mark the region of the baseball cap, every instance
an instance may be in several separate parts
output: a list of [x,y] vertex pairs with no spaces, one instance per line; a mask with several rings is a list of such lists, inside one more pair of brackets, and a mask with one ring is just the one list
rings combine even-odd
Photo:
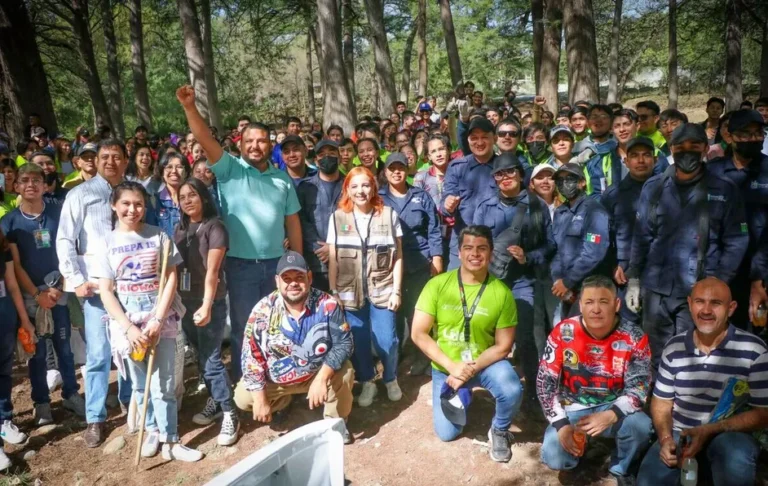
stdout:
[[484,117],[477,117],[472,119],[467,130],[467,134],[470,134],[473,130],[478,129],[488,133],[494,133],[494,127],[492,123],[488,119]]
[[583,170],[581,166],[576,163],[570,162],[563,165],[556,171],[555,176],[556,177],[563,173],[568,174],[574,175],[582,179],[585,178]]
[[546,171],[550,172],[554,176],[556,169],[552,166],[546,163],[541,163],[537,165],[536,165],[533,170],[531,174],[531,179],[535,178],[536,176],[542,172]]
[[304,141],[299,136],[295,135],[287,135],[281,143],[280,146],[282,148],[286,147],[288,144],[293,143],[299,145],[303,148],[305,146]]
[[465,386],[461,386],[458,390],[454,390],[448,383],[443,383],[440,395],[441,407],[445,418],[450,422],[457,425],[466,425],[467,420],[466,411],[471,401],[471,390]]
[[400,163],[407,167],[408,167],[408,160],[405,154],[399,152],[395,152],[390,154],[386,159],[384,167],[389,168],[392,164],[396,163]]
[[433,111],[432,108],[432,106],[427,102],[423,102],[419,104],[418,109],[419,112],[427,111],[429,112]]
[[328,147],[332,147],[337,150],[338,150],[339,146],[338,143],[332,140],[328,139],[322,139],[315,145],[314,150],[315,148],[315,153],[319,153],[321,149],[328,146]]
[[513,169],[518,169],[521,173],[525,171],[522,164],[516,155],[511,153],[503,153],[495,158],[493,163],[492,174],[502,171]]
[[98,146],[96,143],[90,142],[85,144],[79,149],[77,156],[81,156],[85,153],[88,152],[98,153]]
[[638,146],[643,146],[651,150],[652,154],[655,150],[655,146],[652,140],[646,137],[639,136],[630,140],[627,144],[626,152],[629,152],[633,147]]
[[[696,123],[684,123],[676,128],[671,135],[670,145],[678,145],[687,141],[707,143],[708,139],[704,128],[700,125]],[[731,119],[733,119],[733,114]]]
[[564,125],[557,125],[550,130],[549,136],[550,140],[556,135],[560,133],[565,133],[569,135],[572,139],[575,139],[574,135],[570,128]]
[[0,142],[0,154],[7,154],[9,155],[11,153],[10,148],[5,142]]
[[277,266],[276,274],[281,275],[287,271],[292,270],[301,271],[299,272],[307,273],[309,269],[303,256],[297,252],[289,250],[279,259]]
[[744,129],[750,124],[755,123],[762,127],[766,125],[761,114],[757,111],[752,109],[741,109],[732,113],[729,119],[728,126],[728,131],[732,133]]

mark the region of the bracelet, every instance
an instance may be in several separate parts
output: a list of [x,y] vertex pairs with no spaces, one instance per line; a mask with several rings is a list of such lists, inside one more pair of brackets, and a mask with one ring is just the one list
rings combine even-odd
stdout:
[[667,435],[659,440],[659,444],[662,446],[667,439],[672,439],[674,438],[670,435]]
[[334,289],[335,290],[331,290],[331,294],[334,296],[337,296],[338,295],[338,291]]
[[34,295],[33,294],[33,298],[36,302],[37,300],[41,294],[41,290],[38,289]]

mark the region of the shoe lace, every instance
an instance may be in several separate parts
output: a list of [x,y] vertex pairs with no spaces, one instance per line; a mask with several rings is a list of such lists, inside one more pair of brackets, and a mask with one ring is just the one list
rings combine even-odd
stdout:
[[493,430],[492,435],[492,436],[497,437],[506,441],[507,445],[511,444],[514,439],[514,435],[510,432],[508,431],[499,431]]
[[222,423],[221,433],[227,435],[233,435],[235,432],[235,421],[233,412],[224,413],[224,417]]
[[217,410],[217,405],[215,401],[211,398],[208,398],[206,405],[202,413],[205,417],[210,417],[216,414]]

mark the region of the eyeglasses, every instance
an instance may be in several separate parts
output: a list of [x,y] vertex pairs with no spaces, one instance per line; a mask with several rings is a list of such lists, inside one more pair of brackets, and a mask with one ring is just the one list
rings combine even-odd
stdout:
[[17,183],[20,185],[38,185],[43,184],[43,180],[39,178],[30,179],[28,178],[20,178]]
[[754,132],[745,132],[740,131],[732,133],[732,137],[740,139],[740,141],[757,141],[764,140],[765,135],[762,131]]
[[518,173],[517,169],[511,169],[507,170],[502,170],[493,174],[494,180],[499,181],[506,179],[513,179],[517,177]]
[[643,121],[647,120],[651,118],[651,115],[644,114],[642,115],[638,115],[638,120]]
[[518,138],[519,136],[519,132],[517,131],[498,131],[498,136],[501,138],[511,137],[512,138]]

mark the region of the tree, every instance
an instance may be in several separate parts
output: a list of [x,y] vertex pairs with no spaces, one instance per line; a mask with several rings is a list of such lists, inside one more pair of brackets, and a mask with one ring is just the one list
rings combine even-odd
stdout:
[[439,0],[441,18],[447,51],[451,77],[451,82],[454,87],[463,80],[461,64],[455,32],[452,14],[450,4],[450,0]]
[[215,78],[211,18],[211,13],[210,0],[200,0],[200,13],[202,20],[201,30],[202,38],[204,61],[205,59],[204,69],[206,84],[208,95],[208,103],[210,119],[210,124],[215,127],[222,134],[223,127],[218,99],[218,93]]
[[531,0],[531,10],[533,37],[533,52],[534,74],[536,91],[538,94],[541,86],[540,74],[541,68],[541,61],[544,39],[544,0]]
[[403,53],[403,67],[402,80],[399,98],[399,100],[404,101],[407,105],[409,97],[411,79],[411,63],[414,40],[416,36],[418,28],[414,25],[406,40],[405,47]]
[[558,90],[562,35],[562,0],[548,0],[546,6],[541,58],[540,75],[540,84],[539,93],[546,98],[549,109],[555,113],[558,109]]
[[417,33],[418,41],[417,45],[419,72],[419,82],[418,95],[421,97],[427,96],[428,80],[427,43],[426,39],[427,19],[427,5],[426,0],[418,0],[419,10],[416,22],[418,28]]
[[[0,0],[0,76],[5,104],[2,117],[2,125],[14,140],[19,140],[30,135],[24,132],[30,113],[40,114],[42,124],[52,133],[58,133],[58,126],[49,89],[47,77],[39,74],[45,72],[34,32],[35,28],[30,19],[25,0]],[[9,115],[6,119],[6,111]]]
[[146,68],[144,53],[144,42],[142,18],[141,5],[141,0],[129,0],[127,3],[129,14],[130,40],[131,46],[131,64],[135,98],[135,104],[137,115],[138,123],[146,127],[152,132],[153,128],[149,98],[147,85]]
[[617,101],[618,97],[619,57],[620,28],[623,5],[623,0],[615,0],[613,23],[612,24],[612,35],[611,48],[609,58],[609,82],[608,91],[606,99],[606,103],[613,103]]
[[113,127],[111,118],[102,87],[94,53],[93,45],[90,32],[88,0],[71,0],[71,4],[67,6],[72,14],[69,20],[72,26],[77,45],[77,49],[83,65],[83,74],[88,90],[93,108],[96,126],[104,126]]
[[207,122],[211,124],[208,89],[204,65],[205,61],[203,50],[201,32],[195,6],[194,0],[177,0],[177,4],[181,22],[190,81],[195,91],[196,105],[202,116]]
[[669,47],[668,62],[668,100],[667,107],[673,109],[677,109],[678,103],[678,70],[677,47],[677,0],[669,0],[668,24],[668,34],[669,38],[668,43]]
[[115,36],[112,7],[111,0],[101,0],[100,8],[102,16],[102,25],[107,63],[109,111],[112,122],[115,135],[121,139],[125,139],[125,129],[122,108],[122,94],[120,86],[120,75],[117,54],[117,42]]
[[341,19],[335,0],[317,0],[318,37],[321,48],[318,52],[318,57],[324,65],[325,88],[323,96],[323,122],[325,130],[332,124],[340,125],[346,134],[353,133],[357,115],[345,69],[341,47]]
[[354,53],[353,43],[354,35],[354,23],[355,15],[352,6],[352,0],[342,0],[343,34],[343,56],[345,68],[353,99],[355,95]]
[[568,0],[563,3],[564,24],[568,73],[569,100],[571,103],[582,99],[594,102],[599,101],[599,76],[595,29],[592,0]]
[[312,44],[313,42],[311,29],[308,29],[306,44],[306,48],[307,68],[308,72],[307,79],[307,95],[308,103],[309,121],[313,124],[316,120],[316,106],[314,92],[314,85],[312,61]]
[[726,111],[737,110],[742,100],[742,40],[740,11],[739,0],[728,0],[726,6],[726,34],[725,38],[726,50],[725,75]]
[[382,113],[390,113],[395,110],[396,94],[394,75],[386,32],[384,25],[383,0],[364,0],[374,55],[375,69],[377,79],[381,88],[379,111]]

